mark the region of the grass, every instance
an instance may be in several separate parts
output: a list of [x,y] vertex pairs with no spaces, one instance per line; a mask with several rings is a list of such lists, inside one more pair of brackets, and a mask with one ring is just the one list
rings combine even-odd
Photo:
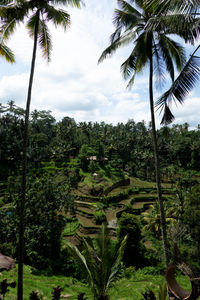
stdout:
[[81,168],[80,173],[80,174],[83,178],[83,181],[79,182],[78,186],[78,190],[82,192],[82,194],[86,194],[85,195],[89,194],[89,190],[93,187],[100,187],[102,186],[104,190],[111,185],[123,178],[116,176],[114,172],[109,176],[106,175],[106,173],[105,169],[100,167],[96,174],[98,174],[100,175],[96,177],[98,178],[94,178],[92,174],[88,172],[83,171]]
[[[77,299],[77,295],[82,292],[85,292],[92,300],[90,291],[86,284],[84,284],[70,277],[58,276],[47,276],[43,275],[37,276],[38,275],[33,275],[31,271],[31,267],[25,266],[24,271],[24,300],[28,300],[29,296],[32,291],[39,291],[42,296],[44,300],[50,300],[52,291],[55,287],[59,286],[63,288],[62,295],[72,295],[69,299],[73,300]],[[17,277],[17,269],[14,269],[8,272],[3,271],[0,277],[0,280],[7,278],[8,282],[16,281]],[[5,300],[16,300],[16,289],[10,288],[10,291],[6,295]]]
[[[59,285],[63,289],[62,294],[66,296],[67,295],[72,295],[68,299],[73,300],[77,299],[77,295],[80,293],[85,292],[88,300],[93,300],[93,297],[89,288],[86,284],[82,283],[71,277],[57,276],[33,275],[31,267],[25,265],[24,270],[24,300],[29,300],[29,294],[33,291],[39,291],[42,296],[44,300],[50,300],[53,288]],[[164,277],[160,275],[151,275],[145,274],[142,269],[134,272],[129,279],[123,278],[117,282],[110,290],[110,300],[137,300],[142,299],[142,293],[149,289],[153,290],[157,295],[159,288],[159,284],[163,283]],[[0,281],[6,278],[9,280],[7,282],[16,281],[17,277],[17,269],[14,269],[6,273],[5,271],[0,274]],[[190,283],[185,276],[178,276],[178,282],[186,289],[190,289]],[[16,300],[16,289],[10,288],[10,291],[6,295],[5,300]]]
[[130,177],[130,184],[129,186],[125,186],[119,187],[115,189],[109,193],[110,197],[111,195],[115,195],[121,192],[125,192],[127,189],[134,188],[156,188],[156,183],[154,182],[150,182],[141,180],[137,178]]

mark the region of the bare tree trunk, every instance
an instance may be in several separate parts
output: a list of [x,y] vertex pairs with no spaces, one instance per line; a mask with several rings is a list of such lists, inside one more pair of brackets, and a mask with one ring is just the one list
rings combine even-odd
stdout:
[[18,259],[18,279],[17,300],[23,300],[23,274],[24,252],[24,230],[25,226],[24,221],[24,211],[26,199],[26,184],[27,162],[27,148],[28,142],[29,120],[30,108],[31,100],[31,96],[33,80],[35,65],[37,45],[38,34],[39,22],[39,10],[37,13],[37,17],[35,26],[34,37],[34,42],[32,58],[31,69],[29,81],[27,100],[26,107],[25,119],[25,123],[23,143],[23,147],[22,170],[22,178],[21,193],[21,197],[19,205],[19,237],[18,252],[19,250]]
[[150,59],[150,63],[149,82],[149,87],[150,107],[151,113],[152,131],[154,148],[155,166],[156,178],[157,190],[158,200],[160,211],[160,217],[161,227],[163,246],[165,262],[165,266],[167,267],[169,263],[169,258],[167,246],[166,222],[164,208],[163,204],[161,188],[160,173],[160,164],[158,152],[157,139],[156,129],[155,122],[154,110],[153,89],[153,59],[152,54],[149,59]]

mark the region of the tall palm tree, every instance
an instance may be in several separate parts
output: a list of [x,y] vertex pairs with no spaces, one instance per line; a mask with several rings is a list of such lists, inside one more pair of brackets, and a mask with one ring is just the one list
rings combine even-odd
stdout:
[[77,247],[69,243],[68,244],[68,248],[73,256],[84,268],[88,276],[89,283],[94,296],[95,300],[109,300],[109,289],[112,285],[118,278],[119,273],[121,265],[121,262],[126,244],[127,237],[124,238],[119,246],[114,245],[112,240],[110,238],[108,228],[103,224],[101,230],[96,240],[92,242],[89,238],[88,243],[84,238],[84,249],[83,254],[79,251]]
[[24,207],[26,199],[26,184],[27,162],[27,155],[28,133],[31,98],[32,89],[37,47],[38,43],[42,50],[44,56],[49,62],[52,48],[52,44],[50,35],[47,24],[50,20],[56,27],[59,25],[66,29],[70,24],[70,15],[64,10],[59,8],[55,8],[56,5],[69,5],[80,8],[81,0],[14,0],[6,6],[2,6],[0,10],[0,15],[2,22],[2,27],[6,37],[13,32],[18,23],[28,20],[26,24],[29,34],[34,40],[31,66],[27,98],[26,107],[25,122],[24,137],[22,167],[22,179],[21,198],[19,206],[20,214],[19,237],[19,249],[18,282],[18,300],[23,300],[23,263],[24,241]]
[[[185,61],[185,55],[183,47],[180,45],[167,35],[167,33],[171,33],[167,26],[169,23],[170,14],[166,16],[158,12],[153,5],[147,5],[147,0],[118,0],[119,9],[115,9],[114,24],[117,30],[111,35],[110,46],[105,49],[100,58],[99,63],[114,52],[120,47],[128,44],[132,44],[133,48],[130,55],[121,66],[122,75],[125,79],[129,79],[128,87],[131,87],[134,83],[135,75],[143,70],[147,65],[149,68],[149,96],[151,116],[152,131],[152,135],[154,147],[155,166],[158,200],[160,211],[161,228],[165,261],[167,267],[169,260],[169,255],[167,249],[167,238],[165,217],[161,191],[160,170],[155,121],[154,108],[153,85],[154,74],[157,75],[158,82],[162,82],[165,77],[165,72],[168,72],[172,80],[174,80],[174,66],[176,65],[177,69],[180,70]],[[163,22],[165,17],[169,22]],[[135,6],[131,5],[135,2]]]

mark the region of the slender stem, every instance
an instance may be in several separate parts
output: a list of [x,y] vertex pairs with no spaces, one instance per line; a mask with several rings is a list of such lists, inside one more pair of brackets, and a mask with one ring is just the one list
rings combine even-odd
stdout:
[[39,22],[39,15],[40,13],[38,9],[34,33],[34,42],[32,58],[31,69],[29,81],[27,100],[26,106],[25,121],[24,135],[23,146],[22,171],[21,199],[19,205],[20,220],[19,221],[19,242],[18,271],[18,283],[17,296],[17,300],[23,300],[23,273],[24,253],[24,232],[25,228],[24,219],[24,211],[26,199],[26,184],[27,162],[27,151],[28,139],[29,123],[29,119],[31,99],[31,94],[32,90],[33,80],[35,65],[37,45],[38,34]]
[[157,138],[155,122],[154,108],[153,91],[153,58],[151,54],[149,58],[150,62],[149,81],[149,87],[150,107],[151,114],[152,130],[154,148],[155,166],[156,178],[157,190],[158,200],[160,211],[160,217],[161,227],[163,246],[165,262],[165,266],[167,267],[169,263],[169,258],[167,248],[167,241],[166,224],[165,215],[162,196],[161,188],[160,173],[160,164],[158,152]]

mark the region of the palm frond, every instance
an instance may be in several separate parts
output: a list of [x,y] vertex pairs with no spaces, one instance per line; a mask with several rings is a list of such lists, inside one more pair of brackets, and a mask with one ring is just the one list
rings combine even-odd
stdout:
[[49,32],[48,29],[47,25],[46,25],[44,20],[40,20],[39,25],[39,38],[38,40],[43,52],[43,56],[49,61],[50,61],[50,55],[52,48],[51,37]]
[[153,31],[158,33],[159,34],[174,34],[178,35],[186,41],[184,42],[189,42],[193,44],[195,44],[193,43],[199,39],[200,33],[199,18],[196,18],[196,16],[190,15],[186,15],[181,13],[173,12],[169,11],[171,12],[168,14],[157,15],[153,14],[151,18],[147,21],[145,28],[146,31],[153,32]]
[[29,3],[25,1],[21,1],[21,3],[16,3],[18,4],[13,3],[13,1],[10,3],[12,4],[7,6],[1,7],[0,12],[0,16],[2,21],[5,20],[8,22],[9,22],[14,18],[19,22],[23,21],[26,16],[28,16],[28,12],[30,8],[29,7]]
[[166,69],[163,62],[163,59],[159,52],[159,48],[158,46],[155,42],[155,40],[153,40],[153,54],[154,58],[153,62],[154,62],[153,70],[156,76],[156,84],[158,88],[161,88],[165,79],[165,73]]
[[1,0],[0,3],[0,5],[7,5],[11,3],[13,1],[11,0]]
[[113,261],[109,276],[107,280],[106,289],[107,289],[111,286],[114,281],[116,281],[116,276],[119,271],[120,265],[125,249],[127,242],[127,236],[125,236],[121,243],[119,248],[116,252],[116,253],[113,257]]
[[153,12],[152,11],[156,14],[154,15],[160,14],[161,16],[162,12],[166,12],[167,13],[168,8],[169,10],[169,5],[167,5],[168,0],[145,0],[143,6],[144,4],[144,9],[147,11]]
[[106,48],[101,55],[98,61],[98,63],[102,62],[102,61],[113,54],[119,47],[128,45],[134,38],[136,34],[135,32],[128,32],[119,37],[116,41]]
[[190,13],[195,13],[199,11],[199,7],[200,3],[199,0],[189,0],[191,1],[185,0],[172,0],[174,1],[170,1],[170,4],[171,8],[180,12],[182,12],[187,15],[192,14]]
[[110,39],[110,44],[112,44],[117,41],[120,37],[122,32],[122,28],[123,30],[122,26],[118,26],[114,32],[115,33],[111,34]]
[[138,17],[141,17],[142,16],[140,12],[130,4],[127,1],[123,0],[117,0],[117,2],[121,10],[130,14],[134,15]]
[[153,16],[150,17],[145,24],[145,30],[147,33],[150,32],[162,32],[164,31],[166,26],[165,27],[165,23],[162,20],[163,17],[162,16],[158,17],[153,15]]
[[140,22],[142,21],[142,17],[137,10],[133,13],[128,12],[117,9],[116,8],[113,20],[114,25],[117,27],[124,27],[126,31],[131,29],[134,28],[135,25],[138,24],[139,20]]
[[148,7],[153,7],[155,12],[158,13],[166,13],[170,11],[176,11],[180,13],[184,13],[185,15],[189,15],[189,14],[198,12],[199,10],[200,1],[198,0],[189,0],[191,1],[185,0],[146,0],[145,6],[148,10],[150,8]]
[[[138,73],[142,71],[144,65],[146,65],[148,58],[142,55],[140,56],[138,56],[136,62],[136,67],[135,69],[136,71],[132,73],[131,77],[126,87],[127,89],[131,89],[134,83],[136,73]],[[143,58],[142,60],[140,59]]]
[[160,284],[159,289],[158,299],[161,300],[166,300],[167,298],[168,293],[167,290],[167,285],[165,281],[164,282]]
[[136,63],[137,59],[135,48],[134,48],[130,55],[126,60],[121,66],[121,72],[125,80],[127,80],[132,74],[134,77],[136,70]]
[[173,122],[175,118],[170,109],[168,105],[166,103],[164,108],[163,115],[161,122],[161,124],[166,126]]
[[192,44],[194,44],[196,40],[197,42],[200,35],[200,32],[199,19],[198,17],[192,14],[188,14],[190,15],[174,12],[162,17],[162,22],[166,29],[166,33],[171,34],[176,34],[183,38],[185,42],[189,42]]
[[197,41],[198,41],[200,36],[200,18],[195,18],[193,26],[189,27],[192,29],[188,30],[188,34],[185,38],[185,42],[190,42],[193,46],[196,40]]
[[4,43],[0,43],[0,56],[4,57],[8,62],[13,63],[15,62],[14,55],[11,49],[7,47]]
[[167,36],[167,35],[162,34],[159,36],[160,40],[160,46],[167,68],[170,74],[173,64],[172,59],[175,61],[177,69],[180,71],[181,71],[186,62],[186,56],[184,48],[178,43]]
[[57,27],[59,25],[60,25],[66,30],[70,25],[70,15],[68,13],[61,9],[56,9],[53,7],[47,4],[45,9],[46,15],[48,20],[53,22],[53,24]]
[[[148,39],[145,34],[146,33],[142,33],[135,41],[135,46],[131,54],[126,61],[122,64],[121,69],[121,71],[125,79],[128,79],[128,77],[132,77],[131,78],[128,83],[127,88],[131,88],[134,82],[134,80],[136,72],[140,73],[145,66],[148,60],[148,53],[149,49],[148,44],[149,43]],[[136,57],[135,58],[135,59],[132,58]]]
[[[173,115],[169,113],[169,103],[173,101],[177,101],[181,104],[183,103],[185,99],[188,94],[194,87],[198,81],[200,77],[200,57],[196,56],[195,55],[200,46],[200,44],[193,53],[181,72],[177,78],[172,85],[170,89],[166,92],[157,100],[156,105],[159,109],[163,110],[164,114],[162,119],[165,123],[166,122],[170,122],[170,118],[173,119],[172,117]],[[169,117],[169,121],[168,121],[168,117]]]
[[13,3],[12,2],[10,6],[7,6],[1,7],[0,11],[1,25],[1,33],[4,39],[4,40],[8,38],[13,33],[16,28],[16,25],[22,21],[24,20],[24,19],[28,14],[28,7],[27,3],[22,2],[24,3],[17,5],[13,5]]
[[17,23],[15,18],[12,19],[12,20],[8,22],[8,21],[3,20],[1,23],[1,32],[2,40],[7,40],[12,33],[13,33],[16,28]]
[[85,258],[78,249],[78,248],[69,242],[68,241],[67,247],[69,251],[74,258],[75,259],[79,261],[85,268],[86,271],[90,279],[90,283],[92,284],[93,282],[93,278],[89,268],[87,262]]
[[26,25],[27,28],[30,36],[31,37],[33,38],[35,33],[35,28],[38,16],[39,11],[36,11],[29,19]]
[[173,82],[174,80],[174,68],[173,61],[171,55],[171,51],[169,51],[168,42],[167,37],[166,39],[164,35],[160,35],[159,43],[158,44],[161,55],[165,63],[166,67],[166,69],[170,75],[170,76]]

